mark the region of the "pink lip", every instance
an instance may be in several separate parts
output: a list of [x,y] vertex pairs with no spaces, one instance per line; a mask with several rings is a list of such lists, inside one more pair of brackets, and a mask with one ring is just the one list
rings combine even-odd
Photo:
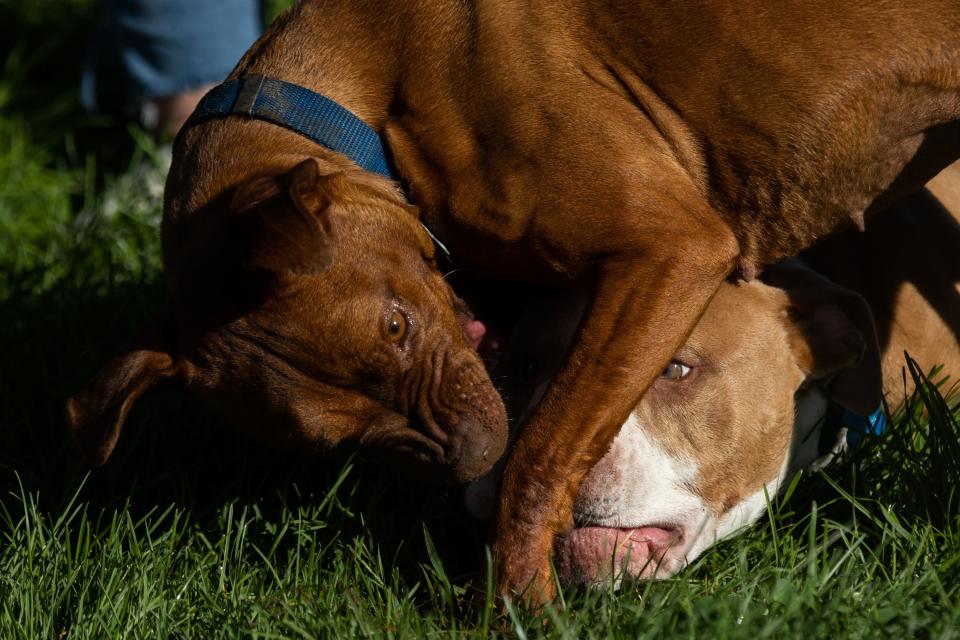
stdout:
[[619,528],[596,526],[577,527],[566,537],[558,540],[555,546],[555,562],[562,581],[569,583],[596,583],[624,575],[633,578],[645,579],[654,577],[660,564],[668,550],[679,545],[684,537],[681,528],[666,526],[646,526],[634,528]]

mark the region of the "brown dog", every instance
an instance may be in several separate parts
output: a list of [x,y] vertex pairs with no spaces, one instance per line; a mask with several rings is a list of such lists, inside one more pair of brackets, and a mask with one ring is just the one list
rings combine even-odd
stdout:
[[[92,460],[103,463],[110,454],[132,402],[147,387],[164,379],[175,379],[235,423],[276,444],[292,448],[305,445],[321,451],[346,441],[403,455],[415,472],[460,481],[472,479],[501,456],[505,440],[503,407],[475,350],[470,347],[456,317],[463,306],[431,265],[433,246],[391,184],[368,176],[354,168],[307,159],[286,176],[254,178],[235,189],[227,206],[218,199],[205,205],[205,214],[177,222],[168,216],[164,230],[167,270],[171,277],[171,302],[180,312],[144,339],[140,347],[112,361],[89,391],[70,400],[69,417]],[[363,230],[370,225],[392,229],[389,240]]]
[[[925,191],[911,196],[872,221],[866,234],[846,233],[811,253],[805,260],[857,287],[867,298],[821,277],[795,259],[768,269],[765,276],[782,287],[759,281],[722,285],[684,345],[628,418],[607,454],[584,478],[574,509],[575,528],[555,545],[555,558],[562,582],[598,584],[620,577],[644,578],[669,576],[697,557],[715,541],[734,535],[765,513],[768,501],[797,470],[824,463],[846,444],[843,433],[823,433],[830,399],[830,380],[858,362],[870,363],[870,375],[859,375],[851,383],[879,387],[882,364],[884,397],[894,412],[914,383],[902,376],[904,350],[926,368],[942,364],[952,381],[960,370],[960,202],[950,196],[960,184],[960,173],[951,177],[946,172],[931,185],[945,197],[938,200]],[[497,374],[513,415],[530,415],[562,361],[584,304],[569,292],[551,292],[530,303],[514,331]],[[488,516],[492,509],[497,477],[493,473],[468,487],[467,502],[474,515]]]
[[[441,1],[303,0],[279,20],[238,65],[233,77],[261,74],[303,86],[334,99],[383,135],[426,223],[449,245],[458,261],[514,278],[565,281],[586,290],[589,300],[574,346],[538,411],[520,436],[506,471],[495,539],[502,589],[522,589],[537,579],[532,598],[549,597],[552,538],[572,525],[572,507],[581,478],[607,450],[619,427],[690,331],[719,286],[735,270],[749,279],[758,269],[888,205],[923,183],[960,153],[960,5],[954,0],[913,2],[698,3]],[[331,443],[346,438],[399,443],[467,478],[489,467],[503,442],[505,416],[455,320],[451,295],[431,264],[431,246],[399,192],[296,133],[264,122],[232,116],[192,128],[181,138],[168,183],[163,236],[172,303],[165,337],[114,361],[90,392],[73,402],[72,422],[102,459],[134,398],[159,379],[178,378],[233,418],[259,429]],[[411,329],[408,343],[390,344],[395,311]],[[847,400],[865,410],[878,399],[872,394]]]

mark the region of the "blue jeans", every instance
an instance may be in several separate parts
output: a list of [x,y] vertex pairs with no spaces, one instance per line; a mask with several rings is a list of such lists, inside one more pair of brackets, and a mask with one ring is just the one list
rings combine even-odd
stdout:
[[220,81],[227,76],[243,54],[262,32],[261,0],[101,0],[105,21],[95,40],[82,83],[82,100],[88,108],[116,111],[102,102],[120,100],[127,111],[152,98],[168,96]]

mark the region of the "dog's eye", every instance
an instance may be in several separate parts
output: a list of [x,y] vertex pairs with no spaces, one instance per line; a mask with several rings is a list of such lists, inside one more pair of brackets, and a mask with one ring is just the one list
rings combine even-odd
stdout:
[[391,316],[388,323],[387,328],[388,337],[391,342],[398,342],[403,338],[407,330],[407,323],[405,318],[401,313],[394,311]]
[[691,371],[690,367],[676,361],[671,361],[665,368],[661,374],[660,378],[668,380],[679,380],[686,377]]

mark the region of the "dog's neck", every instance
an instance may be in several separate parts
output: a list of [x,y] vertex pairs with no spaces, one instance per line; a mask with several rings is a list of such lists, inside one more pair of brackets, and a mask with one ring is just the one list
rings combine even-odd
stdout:
[[[307,88],[330,99],[352,112],[380,134],[406,75],[424,75],[424,68],[437,67],[429,61],[430,54],[418,48],[416,56],[402,55],[403,49],[413,48],[417,27],[439,29],[457,22],[453,3],[371,3],[377,10],[357,10],[361,2],[331,1],[325,2],[301,2],[279,18],[241,60],[229,78],[260,74]],[[254,175],[286,171],[309,156],[348,168],[343,158],[292,131],[270,124],[250,120],[237,127],[238,119],[232,117],[220,122],[212,121],[181,134],[182,149],[168,181],[167,215],[173,220],[196,211],[230,187]],[[397,23],[407,24],[408,28],[390,28]],[[450,27],[451,33],[464,31]],[[327,30],[324,25],[337,25]]]
[[393,22],[407,19],[405,3],[367,2],[377,5],[376,11],[357,9],[366,2],[301,2],[277,20],[261,40],[251,48],[238,65],[231,77],[249,75],[258,73],[304,87],[327,97],[348,109],[377,131],[380,127],[389,109],[398,75],[400,36],[405,30],[384,28]]

